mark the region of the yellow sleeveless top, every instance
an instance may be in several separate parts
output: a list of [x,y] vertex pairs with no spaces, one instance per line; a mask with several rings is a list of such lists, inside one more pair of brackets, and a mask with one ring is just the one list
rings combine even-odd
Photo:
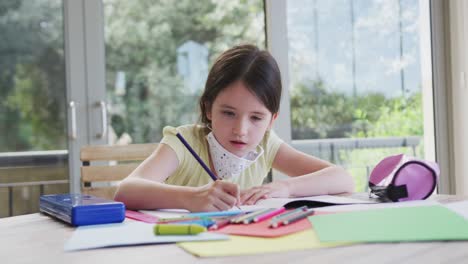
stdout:
[[[179,165],[175,172],[166,179],[165,183],[174,185],[195,187],[204,185],[210,183],[212,180],[202,167],[176,136],[178,130],[203,161],[209,166],[209,148],[208,143],[205,137],[209,132],[204,126],[198,125],[185,125],[176,128],[167,125],[163,130],[163,137],[160,143],[165,144],[172,148],[175,152],[179,161]],[[264,179],[271,169],[273,161],[280,146],[283,142],[273,131],[268,131],[259,145],[264,149],[263,155],[259,157],[257,161],[250,166],[237,177],[234,177],[226,181],[232,182],[238,184],[241,189],[245,189],[256,186],[261,185]]]

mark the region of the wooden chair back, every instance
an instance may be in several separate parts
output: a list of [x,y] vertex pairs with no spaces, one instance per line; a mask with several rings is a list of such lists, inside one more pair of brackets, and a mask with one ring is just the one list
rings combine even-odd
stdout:
[[[85,146],[81,148],[80,155],[80,159],[82,163],[81,172],[81,189],[82,193],[92,195],[109,199],[113,199],[117,186],[111,184],[122,180],[130,174],[140,163],[154,152],[158,145],[157,143],[150,143],[146,144],[114,145],[103,145]],[[93,183],[104,183],[97,186],[93,186]],[[99,164],[91,164],[94,163],[99,162]]]

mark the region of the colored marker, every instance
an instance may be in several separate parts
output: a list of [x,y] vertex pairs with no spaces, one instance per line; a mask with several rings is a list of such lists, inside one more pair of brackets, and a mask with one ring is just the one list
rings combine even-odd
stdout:
[[158,224],[154,226],[153,230],[155,235],[195,235],[207,231],[206,227],[194,224],[186,225],[164,224],[160,225]]
[[203,226],[208,228],[209,227],[216,223],[216,222],[211,219],[207,218],[200,218],[202,219],[178,222],[176,223],[181,225],[183,224],[194,225],[192,224]]
[[207,229],[210,230],[217,230],[231,223],[231,219],[227,218],[228,219],[218,220],[220,221],[215,221],[215,224],[214,224]]
[[[178,132],[176,135],[178,138],[189,151],[192,155],[199,163],[203,168],[209,175],[212,179],[214,181],[219,180],[218,178],[209,168],[198,155],[188,143],[182,135]],[[237,205],[236,207],[240,210],[240,209]]]
[[280,207],[282,208],[275,209],[267,213],[260,215],[257,216],[253,218],[254,223],[255,222],[259,222],[270,218],[279,214],[280,214],[286,210],[284,207]]
[[315,213],[314,210],[309,210],[311,211],[307,211],[298,215],[295,215],[290,218],[286,219],[282,222],[284,226],[298,221],[308,217],[309,216],[314,214]]
[[221,217],[238,215],[243,213],[243,211],[241,210],[231,210],[227,211],[223,211],[207,212],[191,213],[186,216],[193,217]]

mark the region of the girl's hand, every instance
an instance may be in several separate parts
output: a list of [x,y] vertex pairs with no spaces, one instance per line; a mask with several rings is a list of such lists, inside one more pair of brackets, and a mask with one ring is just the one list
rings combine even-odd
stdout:
[[239,186],[236,184],[224,181],[218,180],[203,186],[196,188],[195,193],[188,202],[187,209],[192,212],[217,211],[228,210],[239,203],[240,197],[240,193]]
[[289,188],[287,182],[283,181],[276,181],[271,183],[260,186],[253,187],[242,191],[240,197],[241,204],[248,205],[253,205],[258,201],[262,199],[278,197],[288,197],[290,196],[289,192]]

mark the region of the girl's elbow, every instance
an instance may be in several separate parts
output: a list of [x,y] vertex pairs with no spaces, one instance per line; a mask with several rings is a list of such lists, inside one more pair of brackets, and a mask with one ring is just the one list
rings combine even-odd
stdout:
[[345,183],[346,181],[345,188],[345,192],[349,193],[353,193],[355,189],[355,184],[354,179],[351,174],[347,173],[346,172]]
[[338,175],[342,176],[340,178],[340,182],[342,183],[341,186],[342,190],[340,191],[347,193],[353,193],[355,189],[355,184],[354,179],[350,173],[343,168],[339,166],[335,166],[335,167],[337,170]]
[[355,189],[355,183],[353,178],[350,174],[347,178],[347,182],[344,189],[345,189],[345,192],[349,193],[353,193]]
[[125,203],[123,197],[122,192],[121,194],[120,186],[119,186],[116,191],[114,195],[114,200],[116,201]]
[[114,195],[114,200],[116,201],[123,202],[125,205],[126,201],[126,196],[127,198],[126,191],[126,181],[124,180],[122,181],[121,181],[117,187],[116,191]]

